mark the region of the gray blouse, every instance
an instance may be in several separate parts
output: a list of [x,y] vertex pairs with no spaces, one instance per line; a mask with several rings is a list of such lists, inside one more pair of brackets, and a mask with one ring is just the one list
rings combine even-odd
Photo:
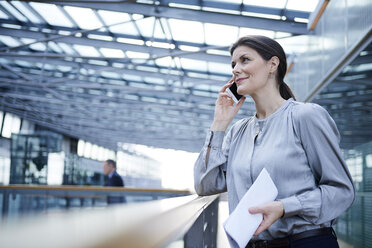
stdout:
[[[195,164],[194,171],[195,190],[200,195],[208,195],[228,191],[229,212],[233,211],[242,197],[250,187],[262,169],[266,168],[278,189],[277,199],[283,203],[285,214],[268,229],[253,239],[268,240],[278,238],[316,228],[328,227],[335,223],[336,218],[346,210],[353,202],[355,193],[352,179],[345,163],[342,158],[339,146],[339,133],[335,123],[326,110],[317,104],[309,103],[302,103],[289,99],[274,113],[265,119],[259,120],[255,116],[238,121],[230,129],[226,136],[224,131],[209,131],[203,148]],[[206,161],[208,146],[210,150],[207,166]]]

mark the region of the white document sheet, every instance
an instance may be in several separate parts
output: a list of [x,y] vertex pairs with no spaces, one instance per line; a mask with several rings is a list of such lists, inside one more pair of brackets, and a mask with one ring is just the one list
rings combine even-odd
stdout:
[[278,191],[275,185],[266,169],[264,167],[253,184],[245,194],[235,209],[224,223],[224,228],[228,238],[229,243],[232,248],[244,248],[252,237],[261,222],[262,222],[263,216],[262,214],[250,214],[248,210],[251,207],[262,205],[275,200],[278,194]]

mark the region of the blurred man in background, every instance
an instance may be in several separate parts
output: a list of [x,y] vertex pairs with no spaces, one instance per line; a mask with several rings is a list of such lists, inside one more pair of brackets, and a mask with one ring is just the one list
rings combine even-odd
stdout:
[[[122,178],[121,177],[116,171],[116,162],[113,160],[109,159],[104,162],[103,167],[103,172],[106,177],[107,175],[107,179],[105,182],[104,186],[113,187],[124,187],[124,183]],[[108,196],[107,201],[108,204],[121,203],[127,202],[123,196]]]
[[103,165],[103,174],[109,178],[107,179],[104,186],[119,187],[123,187],[124,185],[124,183],[121,177],[116,171],[116,163],[114,160],[108,159],[110,160],[106,160]]

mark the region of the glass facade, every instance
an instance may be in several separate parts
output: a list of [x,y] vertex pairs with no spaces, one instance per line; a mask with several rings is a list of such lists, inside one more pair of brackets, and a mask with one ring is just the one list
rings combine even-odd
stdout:
[[371,142],[358,146],[351,150],[345,150],[344,153],[345,160],[348,166],[353,179],[356,190],[356,197],[354,202],[350,209],[339,218],[335,229],[339,238],[344,241],[351,244],[356,248],[363,248],[372,247],[372,235],[371,237],[372,229],[372,142]]

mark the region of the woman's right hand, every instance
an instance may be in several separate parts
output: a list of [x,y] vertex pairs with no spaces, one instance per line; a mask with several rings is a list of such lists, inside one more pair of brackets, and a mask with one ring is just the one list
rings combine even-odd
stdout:
[[238,104],[234,105],[234,102],[230,95],[225,90],[233,85],[234,79],[233,77],[227,84],[223,86],[219,92],[219,95],[215,106],[214,119],[210,129],[213,131],[225,131],[243,104],[246,98],[242,97],[238,103]]

